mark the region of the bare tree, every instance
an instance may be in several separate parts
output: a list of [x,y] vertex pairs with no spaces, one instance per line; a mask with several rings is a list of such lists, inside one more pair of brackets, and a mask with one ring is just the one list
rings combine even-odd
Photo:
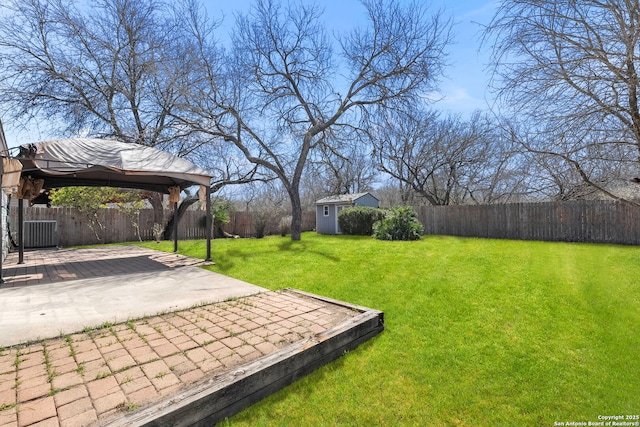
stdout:
[[189,61],[185,61],[186,52],[179,47],[184,33],[173,9],[158,0],[97,0],[89,7],[80,9],[77,1],[53,0],[13,0],[3,7],[8,16],[0,22],[0,61],[3,77],[0,83],[0,99],[5,114],[15,121],[34,120],[48,120],[62,133],[109,137],[124,141],[170,149],[180,156],[194,149],[188,143],[188,137],[170,116],[178,93],[176,85],[180,75],[188,72]]
[[577,1],[543,0],[504,0],[485,33],[485,43],[493,43],[495,84],[502,105],[524,124],[521,128],[527,131],[518,137],[528,151],[541,155],[557,157],[572,169],[583,182],[614,199],[622,198],[616,192],[614,183],[636,177],[639,169],[640,149],[640,106],[638,102],[638,90],[640,82],[638,75],[640,40],[640,3],[634,0]]
[[405,206],[407,205],[416,206],[422,203],[423,198],[415,193],[409,185],[403,182],[396,180],[392,180],[395,182],[389,182],[377,188],[375,192],[380,201],[380,207],[383,208],[389,209],[395,206]]
[[309,173],[314,175],[314,185],[319,188],[324,196],[335,194],[343,194],[358,193],[372,190],[375,181],[377,177],[377,171],[371,157],[371,148],[369,144],[363,144],[358,142],[357,138],[347,139],[340,142],[319,145],[319,149],[311,159],[311,165]]
[[256,237],[261,238],[277,230],[280,220],[285,216],[285,212],[290,209],[287,192],[281,188],[279,181],[271,181],[266,183],[254,182],[243,187],[243,191],[241,197],[243,200],[243,209],[248,212],[252,212],[254,232]]
[[[268,183],[276,178],[257,165],[251,163],[243,156],[234,151],[231,147],[222,140],[211,137],[207,137],[205,142],[199,143],[199,148],[192,153],[189,157],[199,165],[212,173],[211,192],[216,193],[224,188],[248,185],[255,183]],[[197,138],[203,136],[195,134],[191,138]]]
[[544,199],[559,200],[563,201],[574,200],[598,198],[598,190],[586,184],[580,177],[576,170],[564,162],[561,158],[554,156],[545,156],[537,155],[532,157],[531,161],[535,163],[537,174],[536,173],[537,183],[536,188],[538,194]]
[[[63,135],[81,135],[111,138],[126,142],[153,146],[196,161],[214,173],[217,179],[212,185],[213,192],[226,185],[268,179],[256,170],[256,166],[245,161],[238,161],[227,153],[227,144],[210,136],[195,133],[174,117],[174,110],[191,83],[190,77],[198,64],[189,39],[192,34],[183,24],[193,4],[165,2],[161,0],[95,0],[89,5],[78,0],[10,0],[0,7],[3,18],[0,25],[0,113],[17,123],[45,121]],[[162,198],[157,194],[151,201],[156,211],[156,223],[162,223]]]
[[386,118],[370,136],[375,148],[374,155],[381,170],[400,182],[406,185],[433,205],[505,202],[519,191],[517,162],[509,145],[496,130],[498,129],[487,116],[476,112],[468,122],[456,116],[442,118],[437,112],[416,110],[409,113],[394,114]]
[[[271,0],[260,0],[254,4],[250,12],[237,17],[231,52],[220,52],[211,41],[212,32],[202,15],[193,14],[189,26],[200,42],[194,50],[200,52],[202,68],[198,79],[199,91],[185,94],[185,110],[181,117],[191,129],[224,139],[235,146],[249,161],[277,176],[290,198],[292,213],[291,240],[300,240],[301,216],[300,184],[309,155],[324,144],[330,144],[329,132],[337,132],[340,127],[358,128],[362,120],[375,109],[401,108],[403,104],[414,102],[433,87],[442,69],[444,58],[443,50],[449,41],[450,24],[437,12],[431,15],[420,2],[403,5],[396,1],[363,0],[370,24],[339,38],[337,45],[327,34],[318,7],[303,3],[291,3],[284,7]],[[334,46],[341,51],[334,54]]]

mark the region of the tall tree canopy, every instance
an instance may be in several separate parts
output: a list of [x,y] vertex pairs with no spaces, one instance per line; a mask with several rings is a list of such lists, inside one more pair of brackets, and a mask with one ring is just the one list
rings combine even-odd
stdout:
[[167,149],[177,155],[191,155],[214,161],[209,168],[220,172],[227,184],[276,177],[289,196],[292,212],[292,240],[300,240],[301,216],[300,184],[308,159],[341,153],[338,143],[367,128],[371,117],[381,110],[401,110],[423,102],[434,89],[445,65],[445,48],[449,42],[451,22],[422,2],[361,0],[367,23],[341,35],[328,31],[319,6],[305,2],[280,3],[275,0],[257,0],[246,13],[237,15],[226,49],[215,36],[220,21],[207,17],[203,4],[197,0],[166,2],[162,0],[97,0],[89,4],[75,0],[10,0],[2,6],[0,25],[0,111],[14,120],[48,120],[65,135],[105,136]]
[[436,112],[416,109],[393,114],[383,119],[371,133],[377,165],[381,170],[410,188],[432,205],[479,203],[502,203],[516,200],[525,191],[520,159],[511,147],[511,141],[503,136],[495,122],[488,116],[477,112],[467,121],[458,116],[443,117]]
[[198,43],[194,50],[200,53],[201,68],[198,74],[189,77],[198,81],[198,90],[185,93],[183,119],[190,128],[225,140],[234,145],[248,161],[261,167],[278,177],[289,196],[292,209],[291,239],[300,240],[301,215],[300,184],[309,154],[336,140],[330,136],[345,129],[353,131],[365,126],[368,116],[378,109],[397,108],[420,102],[435,85],[444,65],[444,50],[449,40],[450,23],[438,12],[431,14],[422,2],[377,1],[362,0],[369,24],[333,39],[325,29],[321,11],[317,6],[305,3],[288,3],[285,7],[273,0],[261,0],[256,2],[248,13],[237,16],[230,50],[223,52],[212,43],[210,26],[202,15],[192,15],[191,28]]
[[638,176],[640,164],[640,105],[638,100],[640,55],[640,3],[635,0],[504,0],[487,29],[485,41],[492,42],[496,88],[506,109],[514,111],[515,120],[527,123],[518,127],[529,131],[520,137],[522,144],[533,153],[558,157],[574,169],[584,182],[614,198],[621,198],[616,191],[622,181]]
[[49,120],[61,133],[111,137],[150,146],[172,146],[178,153],[187,149],[185,143],[186,137],[175,124],[171,117],[178,91],[176,85],[180,75],[187,72],[189,64],[181,47],[184,32],[173,8],[154,0],[96,0],[89,6],[66,0],[12,0],[4,6],[5,19],[0,20],[0,63],[3,69],[0,84],[0,101],[4,113],[14,120]]
[[81,136],[103,137],[160,148],[173,154],[187,157],[211,171],[216,176],[212,187],[214,191],[226,185],[263,179],[254,166],[229,156],[223,141],[195,133],[175,117],[176,110],[192,82],[190,78],[198,64],[193,51],[192,33],[185,23],[196,4],[189,2],[168,2],[161,0],[97,0],[89,2],[78,0],[9,0],[0,5],[0,114],[16,124],[30,122],[45,122],[59,134],[66,137]]

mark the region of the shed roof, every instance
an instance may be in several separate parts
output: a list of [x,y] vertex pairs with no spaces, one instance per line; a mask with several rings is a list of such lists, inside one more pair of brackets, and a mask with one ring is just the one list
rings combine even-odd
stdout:
[[23,165],[23,175],[27,174],[36,179],[40,178],[45,180],[45,188],[53,188],[71,185],[106,186],[143,189],[167,193],[169,187],[177,186],[183,188],[195,185],[210,185],[211,174],[205,170],[184,159],[156,149],[138,144],[126,143],[114,140],[87,138],[75,138],[46,141],[22,146],[19,158]]
[[368,192],[363,192],[361,193],[335,195],[329,196],[316,201],[316,204],[335,204],[350,203],[361,198],[366,195],[369,195],[377,200],[380,200]]

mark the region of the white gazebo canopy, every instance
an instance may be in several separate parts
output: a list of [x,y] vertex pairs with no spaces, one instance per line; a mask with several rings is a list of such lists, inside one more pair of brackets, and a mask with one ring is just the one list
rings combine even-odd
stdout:
[[[0,121],[0,157],[2,157],[2,167],[0,171],[0,186],[7,191],[15,187],[20,179],[38,183],[38,188],[49,189],[71,186],[99,186],[140,189],[178,195],[179,191],[198,184],[204,191],[198,193],[205,196],[207,219],[206,223],[207,249],[206,260],[210,260],[210,182],[212,177],[209,172],[184,159],[151,147],[108,139],[82,138],[59,139],[22,145],[17,156],[10,159]],[[174,251],[177,251],[177,201],[174,217]],[[0,238],[0,282],[2,282],[2,257],[1,253],[4,243]],[[23,245],[20,244],[20,260],[22,260]],[[19,198],[20,208],[22,208],[22,198]]]
[[44,179],[44,188],[56,188],[72,185],[105,186],[143,189],[167,193],[170,187],[184,188],[195,185],[210,186],[211,174],[205,170],[184,159],[151,147],[112,140],[89,138],[74,138],[46,141],[20,146],[20,152],[17,158],[22,164],[22,176],[28,175],[35,179]]

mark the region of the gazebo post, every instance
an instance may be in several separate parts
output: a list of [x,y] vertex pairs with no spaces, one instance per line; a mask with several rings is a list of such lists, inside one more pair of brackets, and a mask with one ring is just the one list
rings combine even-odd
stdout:
[[18,228],[19,238],[18,242],[19,250],[19,257],[18,264],[24,264],[24,206],[23,199],[19,197],[18,202]]
[[206,219],[205,223],[206,231],[205,229],[206,243],[206,256],[205,261],[211,261],[211,224],[212,220],[211,215],[211,189],[209,184],[206,189],[206,203],[205,201],[206,209]]
[[174,202],[174,214],[173,225],[174,231],[173,229],[174,241],[174,252],[178,252],[178,202]]

